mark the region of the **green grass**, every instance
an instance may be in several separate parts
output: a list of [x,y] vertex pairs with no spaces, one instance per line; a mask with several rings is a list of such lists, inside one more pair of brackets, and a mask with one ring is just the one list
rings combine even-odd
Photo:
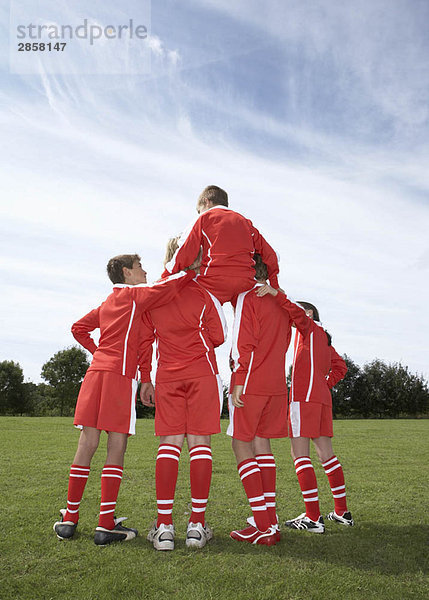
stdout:
[[[0,599],[112,599],[230,599],[239,600],[292,599],[296,600],[373,598],[404,599],[429,597],[427,573],[427,478],[429,421],[408,420],[388,421],[339,421],[335,423],[334,448],[344,466],[349,504],[356,522],[354,529],[328,522],[326,535],[319,536],[291,530],[284,531],[282,542],[273,548],[245,545],[228,539],[229,530],[244,525],[250,511],[236,470],[229,439],[223,434],[213,437],[214,474],[207,518],[215,533],[214,539],[201,551],[188,551],[184,545],[186,525],[190,511],[189,464],[186,450],[181,459],[174,513],[177,536],[176,551],[169,553],[156,552],[145,538],[156,512],[154,471],[157,441],[153,434],[153,421],[138,420],[136,437],[129,442],[117,514],[129,516],[129,525],[140,529],[140,536],[129,543],[103,548],[93,545],[93,531],[97,523],[100,475],[105,453],[105,436],[94,460],[81,508],[81,519],[75,540],[60,543],[51,529],[60,509],[65,506],[68,472],[79,437],[68,418],[0,418],[1,457],[0,461],[2,524],[0,540]],[[301,513],[303,505],[289,453],[289,440],[278,440],[273,445],[278,465],[278,511],[282,521]],[[331,510],[333,502],[322,467],[316,466],[322,513]]]

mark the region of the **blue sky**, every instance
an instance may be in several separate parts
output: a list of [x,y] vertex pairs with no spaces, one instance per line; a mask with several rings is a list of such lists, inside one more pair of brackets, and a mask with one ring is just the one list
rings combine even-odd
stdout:
[[[4,320],[0,334],[1,358],[20,361],[26,378],[39,381],[41,365],[55,352],[73,343],[69,325],[102,300],[111,290],[104,271],[107,259],[118,253],[139,251],[151,279],[159,277],[166,239],[180,231],[194,216],[196,198],[203,187],[214,182],[228,190],[231,207],[248,215],[281,255],[281,284],[294,299],[307,299],[316,304],[339,352],[346,353],[360,364],[377,357],[390,362],[399,361],[428,378],[427,317],[429,251],[428,36],[429,3],[419,0],[301,1],[257,1],[158,0],[151,5],[150,37],[145,42],[152,52],[150,73],[127,73],[127,66],[141,64],[143,57],[134,46],[128,59],[105,43],[88,49],[79,59],[71,52],[62,56],[63,73],[52,73],[42,59],[31,76],[10,73],[9,56],[17,43],[9,33],[9,7],[7,1],[0,7],[1,29],[0,153],[1,165],[1,269],[3,288],[0,305]],[[90,4],[101,23],[144,19],[148,5],[127,0],[118,5],[109,0]],[[64,20],[85,16],[85,3],[78,1],[71,7],[57,1],[57,20],[63,10]],[[227,347],[219,353],[219,365],[225,379]]]

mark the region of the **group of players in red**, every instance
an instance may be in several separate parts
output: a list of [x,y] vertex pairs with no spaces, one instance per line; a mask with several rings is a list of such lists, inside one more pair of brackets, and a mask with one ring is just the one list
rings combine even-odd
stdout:
[[[254,544],[274,545],[281,540],[276,504],[276,466],[269,439],[291,437],[291,451],[306,511],[284,524],[290,528],[323,534],[325,527],[319,508],[317,481],[308,450],[311,438],[328,478],[334,500],[334,509],[326,518],[351,527],[354,523],[347,506],[343,470],[332,449],[332,402],[330,390],[346,374],[347,366],[331,345],[331,336],[322,328],[316,306],[305,302],[293,303],[278,286],[278,256],[249,220],[229,208],[227,192],[216,186],[208,186],[197,201],[198,217],[180,237],[169,241],[162,279],[149,287],[138,255],[122,255],[111,259],[106,268],[114,290],[102,304],[74,324],[71,330],[76,340],[94,356],[82,384],[75,411],[74,424],[82,430],[69,477],[67,504],[53,528],[59,539],[73,538],[79,519],[79,507],[102,430],[108,433],[107,454],[101,477],[101,505],[94,541],[98,546],[135,538],[137,530],[123,526],[124,518],[115,518],[115,508],[122,477],[128,436],[135,433],[135,403],[138,377],[141,382],[141,401],[148,406],[155,406],[155,433],[160,440],[156,462],[157,518],[147,537],[156,550],[173,550],[175,535],[172,514],[181,450],[186,436],[189,453],[192,508],[186,535],[186,546],[202,548],[214,533],[204,520],[212,476],[211,435],[219,433],[223,394],[214,350],[226,340],[226,323],[221,304],[231,301],[235,312],[230,363],[232,371],[229,400],[230,423],[227,432],[231,437],[238,470],[252,513],[244,529],[231,531],[231,539]],[[285,357],[291,338],[293,325],[296,331],[289,405],[285,373]],[[155,341],[157,362],[155,388],[151,382],[152,348]],[[98,347],[90,334],[96,329],[101,329]]]

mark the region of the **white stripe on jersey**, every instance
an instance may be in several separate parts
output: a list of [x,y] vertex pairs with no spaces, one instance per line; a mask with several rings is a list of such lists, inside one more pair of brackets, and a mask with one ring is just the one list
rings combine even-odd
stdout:
[[239,368],[239,360],[238,339],[241,321],[244,300],[246,295],[256,287],[255,285],[253,289],[242,293],[238,296],[233,326],[232,343],[232,357],[234,361],[234,372]]
[[[224,341],[226,340],[228,331],[226,318],[225,317],[220,301],[210,292],[207,289],[203,288],[209,294],[218,313],[219,318],[221,322],[224,335]],[[198,284],[198,280],[196,280],[197,282]]]
[[177,241],[178,247],[174,254],[172,258],[165,266],[166,270],[171,273],[176,265],[177,255],[189,236],[193,228],[196,223],[201,217],[203,213],[202,214],[198,214],[196,218],[195,218],[186,226],[184,230],[181,234]]
[[[291,402],[294,402],[294,385],[295,367],[296,357],[298,349],[299,343],[299,338],[300,334],[298,330],[296,330],[295,337],[296,335],[296,339],[294,339],[294,353],[292,363],[291,387]],[[294,437],[299,437],[294,434],[293,433]]]
[[243,390],[243,394],[247,393],[246,392],[248,381],[250,376],[254,358],[254,351],[252,351],[247,374],[244,385]]
[[204,276],[206,275],[212,261],[211,250],[212,244],[209,238],[205,232],[206,231],[202,230],[202,233],[207,240],[209,245],[207,255],[209,259],[205,270],[203,274]]
[[311,332],[310,337],[310,378],[308,390],[305,402],[308,402],[309,400],[313,385],[314,371],[314,351],[313,344],[314,332]]
[[123,362],[122,375],[126,375],[126,361],[127,345],[128,339],[132,324],[136,308],[136,303],[134,300],[132,304],[132,309],[129,323],[125,339],[124,345],[123,358]]

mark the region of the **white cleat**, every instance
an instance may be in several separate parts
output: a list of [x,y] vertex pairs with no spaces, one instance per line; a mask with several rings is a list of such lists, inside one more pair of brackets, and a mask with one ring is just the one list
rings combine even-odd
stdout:
[[209,540],[213,538],[213,533],[211,529],[207,524],[204,526],[200,523],[194,523],[190,522],[187,527],[186,544],[187,548],[203,548]]
[[165,551],[174,550],[174,540],[175,534],[174,525],[166,525],[162,523],[157,527],[155,522],[152,528],[149,532],[147,536],[147,540],[153,543],[153,547],[157,550]]
[[354,526],[354,521],[350,512],[349,511],[345,512],[342,516],[338,515],[335,511],[333,511],[328,514],[326,518],[329,520],[334,521],[347,526]]
[[325,531],[324,521],[321,515],[318,520],[314,521],[308,518],[304,512],[296,518],[285,522],[285,526],[293,529],[309,531],[309,532],[314,533],[323,534]]

